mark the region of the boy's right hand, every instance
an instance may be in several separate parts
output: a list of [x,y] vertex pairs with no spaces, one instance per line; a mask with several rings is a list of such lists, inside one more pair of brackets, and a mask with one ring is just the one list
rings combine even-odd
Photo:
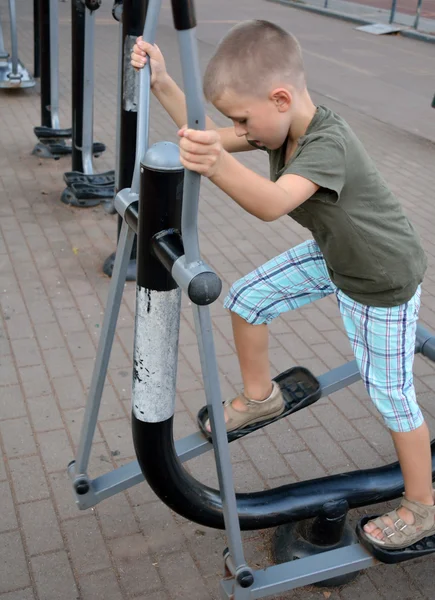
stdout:
[[140,35],[137,39],[131,54],[131,65],[137,70],[142,69],[150,58],[151,74],[151,88],[155,87],[163,81],[167,75],[166,67],[164,58],[160,50],[157,45],[153,45],[144,41]]

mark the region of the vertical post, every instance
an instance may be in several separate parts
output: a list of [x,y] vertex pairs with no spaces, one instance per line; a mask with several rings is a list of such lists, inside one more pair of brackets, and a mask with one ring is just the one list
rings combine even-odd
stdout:
[[37,0],[39,8],[40,19],[39,24],[40,54],[40,90],[41,112],[41,126],[52,128],[51,103],[51,43],[50,0]]
[[8,58],[10,56],[9,55],[4,46],[3,29],[2,31],[1,20],[0,23],[0,60],[2,60],[2,61]]
[[33,11],[33,21],[34,43],[34,78],[40,78],[40,19],[39,0],[34,0]]
[[17,28],[16,11],[15,0],[9,0],[10,18],[11,44],[11,50],[12,72],[12,76],[18,76],[18,49]]
[[416,13],[414,24],[414,28],[417,29],[418,29],[419,21],[421,13],[422,1],[423,0],[418,0],[417,4]]
[[85,7],[80,0],[71,0],[71,24],[72,46],[72,170],[75,171],[83,172],[83,157],[82,153],[83,137],[83,94],[85,47]]
[[396,9],[397,0],[392,0],[389,22],[390,24],[394,22]]
[[[124,0],[123,5],[122,30],[122,68],[120,98],[120,117],[119,146],[117,170],[117,186],[115,190],[115,194],[120,190],[131,187],[135,165],[136,151],[136,141],[137,119],[138,77],[130,62],[131,51],[137,37],[142,35],[148,6],[148,0]],[[136,279],[137,240],[135,239],[130,259],[129,269],[127,273],[127,280],[131,281]],[[111,277],[116,253],[112,253],[106,260],[103,266],[103,272]],[[122,218],[118,216],[118,239],[122,223]]]
[[179,153],[176,145],[160,142],[149,150],[140,169],[140,191],[137,235],[138,243],[136,293],[136,311],[133,371],[132,406],[136,434],[135,439],[142,437],[140,431],[147,430],[147,424],[161,423],[173,417],[175,406],[176,381],[181,297],[181,291],[167,270],[151,252],[151,238],[162,230],[173,229],[180,230],[181,222],[183,169],[179,161]]

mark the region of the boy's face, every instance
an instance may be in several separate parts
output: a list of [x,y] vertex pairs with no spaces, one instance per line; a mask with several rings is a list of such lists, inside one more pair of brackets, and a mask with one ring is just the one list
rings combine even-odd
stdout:
[[233,121],[236,135],[240,137],[244,136],[247,140],[255,145],[272,150],[278,149],[284,144],[289,132],[291,121],[290,101],[288,105],[273,93],[263,99],[253,96],[242,96],[230,90],[226,91],[214,104],[219,111]]

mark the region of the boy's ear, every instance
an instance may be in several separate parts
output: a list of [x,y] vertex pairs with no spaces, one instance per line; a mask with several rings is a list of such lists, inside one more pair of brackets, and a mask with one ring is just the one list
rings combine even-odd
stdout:
[[275,88],[270,94],[270,98],[280,112],[286,112],[290,108],[292,101],[292,94],[288,89],[284,88]]

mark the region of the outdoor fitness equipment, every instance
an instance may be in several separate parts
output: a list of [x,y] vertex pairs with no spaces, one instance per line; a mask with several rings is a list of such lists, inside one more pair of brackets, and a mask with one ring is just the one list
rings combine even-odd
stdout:
[[40,77],[41,119],[41,125],[33,128],[38,141],[32,153],[42,158],[52,158],[57,160],[62,156],[71,154],[73,147],[65,142],[72,138],[72,128],[60,129],[59,110],[59,63],[58,0],[35,0],[34,11],[35,35],[35,67]]
[[[344,583],[351,574],[375,564],[375,559],[356,539],[345,523],[347,510],[398,498],[403,490],[403,480],[398,462],[386,466],[325,477],[252,493],[235,494],[227,435],[225,427],[209,306],[218,296],[222,287],[219,278],[200,258],[197,225],[200,177],[186,170],[184,179],[176,145],[162,141],[148,149],[149,66],[141,71],[136,164],[131,189],[123,189],[116,196],[115,205],[123,220],[115,263],[77,455],[69,467],[78,508],[85,509],[141,481],[144,475],[153,490],[170,508],[186,518],[208,527],[226,529],[228,547],[224,553],[226,576],[220,584],[221,598],[228,600],[249,600],[265,597],[316,582]],[[130,252],[136,231],[138,235],[137,297],[133,374],[132,415],[133,439],[138,460],[95,479],[88,478],[87,467],[120,306]],[[209,450],[212,446],[200,432],[174,442],[173,429],[181,290],[187,293],[192,303],[208,410],[210,415],[220,492],[205,486],[183,470],[182,463]],[[175,26],[178,33],[190,128],[204,128],[205,122],[195,31],[196,26],[192,0],[172,0]],[[298,366],[277,377],[287,404],[287,415],[361,379],[356,362],[352,361],[317,378]],[[253,530],[313,520],[282,544],[287,529],[278,528],[274,554],[282,557],[282,545],[292,545],[288,562],[263,569],[251,569],[244,558],[241,530]],[[398,562],[435,552],[435,535],[403,551],[388,552],[376,551],[376,557],[386,562]],[[419,326],[415,350],[435,362],[435,338]],[[148,9],[143,37],[153,43],[161,0],[151,0]],[[432,467],[435,475],[434,441],[432,447]]]
[[2,27],[0,21],[0,88],[15,89],[34,87],[35,82],[27,70],[19,60],[18,55],[18,45],[17,24],[15,0],[9,0],[10,31],[11,47],[11,55],[5,50]]
[[98,205],[103,200],[111,199],[114,194],[114,172],[110,171],[99,174],[94,174],[92,157],[101,155],[105,149],[105,145],[100,143],[93,143],[94,45],[95,12],[101,4],[101,0],[71,0],[72,39],[72,171],[64,174],[64,179],[67,186],[61,196],[61,200],[66,204],[78,207],[90,207]]
[[[136,158],[136,141],[138,98],[138,77],[130,61],[131,52],[136,39],[143,32],[147,3],[142,0],[124,0],[123,6],[122,27],[120,38],[119,61],[119,70],[120,74],[118,96],[117,129],[117,151],[115,192],[125,189],[131,185]],[[137,244],[135,236],[127,271],[126,279],[133,282],[136,278],[136,262]],[[103,267],[103,272],[112,278],[116,253],[112,253],[105,261]],[[119,240],[122,224],[122,217],[118,214],[118,230],[117,237]],[[107,206],[110,212],[117,212],[113,203]],[[113,13],[115,14],[119,8],[119,0],[114,4]]]

